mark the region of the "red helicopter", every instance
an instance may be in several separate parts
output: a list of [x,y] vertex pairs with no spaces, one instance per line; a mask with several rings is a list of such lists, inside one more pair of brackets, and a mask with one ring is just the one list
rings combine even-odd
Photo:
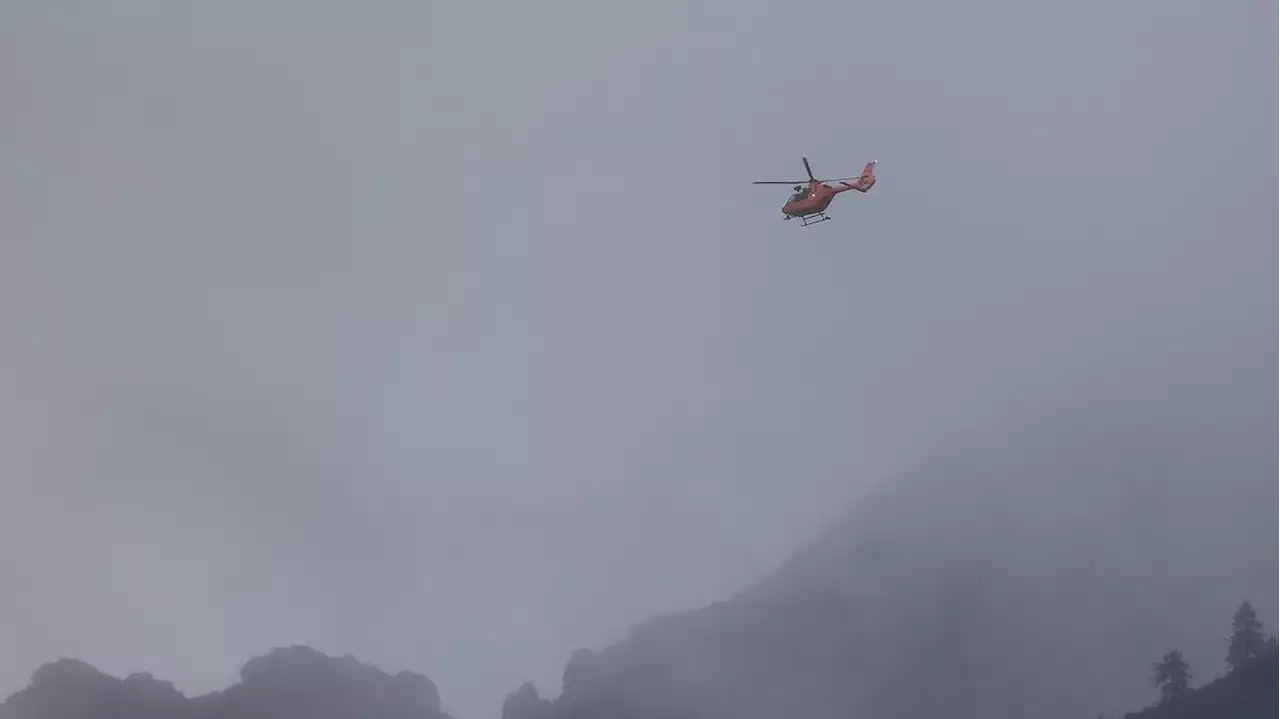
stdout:
[[856,190],[862,193],[867,193],[876,182],[875,172],[876,160],[866,164],[860,176],[833,179],[841,186],[832,187],[814,177],[807,159],[802,157],[809,178],[806,188],[803,181],[761,181],[752,184],[779,184],[794,185],[795,192],[781,208],[786,220],[797,217],[802,219],[802,227],[832,219],[824,213],[837,194],[851,190]]

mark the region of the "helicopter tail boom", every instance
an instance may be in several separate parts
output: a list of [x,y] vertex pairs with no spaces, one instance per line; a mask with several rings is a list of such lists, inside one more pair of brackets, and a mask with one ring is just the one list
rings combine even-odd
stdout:
[[876,183],[875,168],[877,161],[873,160],[865,165],[860,177],[851,183],[849,182],[840,182],[843,187],[837,188],[837,192],[850,190],[854,190],[864,193],[868,192]]

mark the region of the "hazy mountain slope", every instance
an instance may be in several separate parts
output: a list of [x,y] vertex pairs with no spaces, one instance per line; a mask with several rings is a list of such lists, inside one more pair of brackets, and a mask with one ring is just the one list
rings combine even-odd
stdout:
[[1275,650],[1247,666],[1213,681],[1163,705],[1155,706],[1125,715],[1124,719],[1272,719],[1280,713],[1280,705],[1277,680],[1278,664]]
[[155,680],[148,674],[134,674],[122,681],[102,673],[82,661],[63,659],[43,665],[34,674],[30,685],[0,704],[0,719],[355,719],[445,719],[435,685],[425,676],[404,672],[392,676],[349,657],[333,658],[305,647],[281,648],[246,663],[241,671],[241,682],[222,691],[189,700],[169,683]]
[[[1117,714],[1150,698],[1149,663],[1172,646],[1182,647],[1194,666],[1222,666],[1230,613],[1243,596],[1251,598],[1265,619],[1276,617],[1276,456],[1252,455],[1248,443],[1195,445],[1183,432],[1104,422],[1050,422],[966,441],[869,497],[762,584],[722,604],[646,622],[621,643],[597,654],[581,653],[567,667],[563,692],[550,711],[557,717],[810,717],[1039,717],[1047,719]],[[524,719],[514,706],[507,719]]]

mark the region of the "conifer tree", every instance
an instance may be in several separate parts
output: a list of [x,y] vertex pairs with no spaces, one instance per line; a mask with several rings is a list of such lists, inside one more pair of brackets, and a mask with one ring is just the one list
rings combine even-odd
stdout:
[[1233,616],[1232,629],[1227,658],[1231,671],[1237,670],[1265,653],[1268,640],[1262,630],[1263,625],[1257,617],[1254,609],[1248,601],[1243,601]]
[[1161,690],[1163,701],[1168,701],[1186,692],[1190,686],[1191,675],[1188,663],[1183,659],[1180,650],[1174,650],[1164,655],[1161,661],[1154,664],[1155,674],[1153,681]]

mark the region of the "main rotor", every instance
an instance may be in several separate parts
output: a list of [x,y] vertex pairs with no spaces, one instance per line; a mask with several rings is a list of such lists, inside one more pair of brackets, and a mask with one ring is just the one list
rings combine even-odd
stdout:
[[857,175],[853,177],[836,178],[828,180],[819,180],[815,178],[807,158],[801,157],[808,176],[808,180],[790,181],[759,181],[752,183],[759,185],[792,185],[819,184],[823,182],[839,182],[858,179]]

